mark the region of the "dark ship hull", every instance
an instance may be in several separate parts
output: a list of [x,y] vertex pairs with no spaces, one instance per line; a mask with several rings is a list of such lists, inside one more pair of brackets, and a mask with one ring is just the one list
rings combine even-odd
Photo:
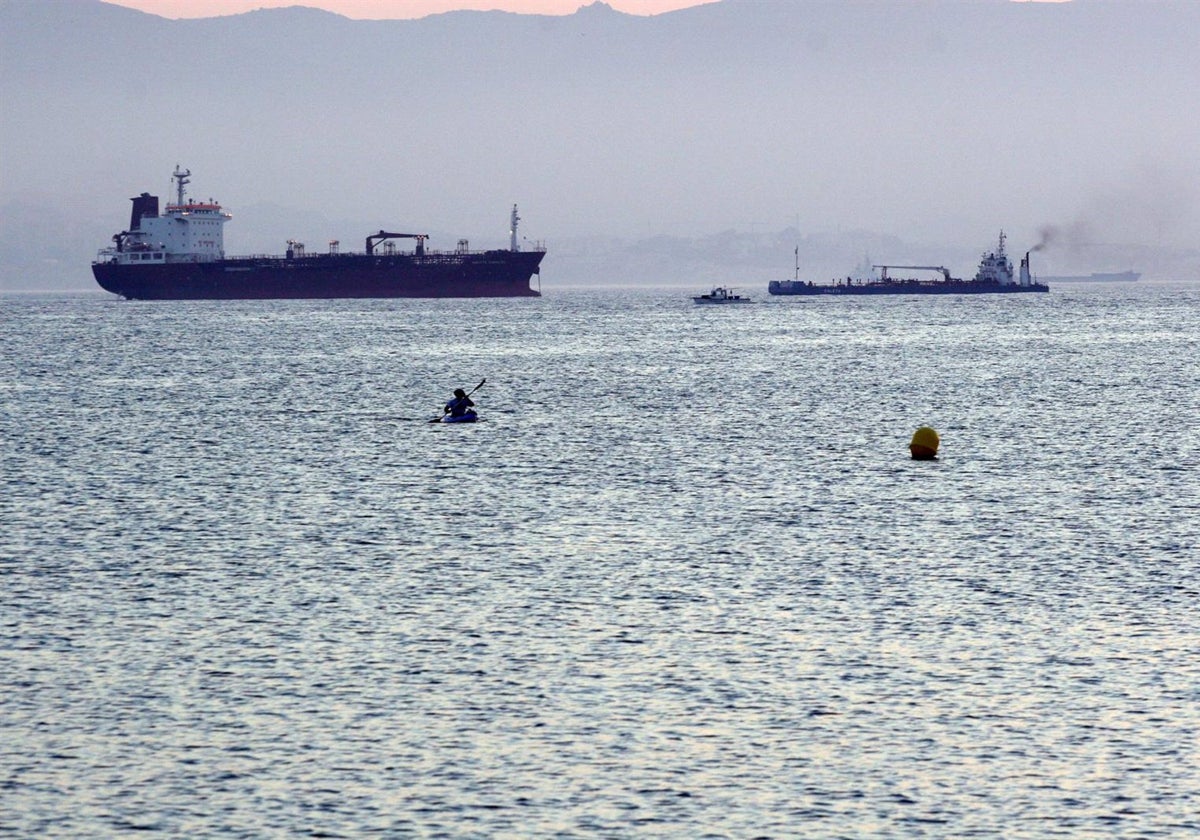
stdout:
[[531,277],[538,272],[545,251],[496,251],[455,254],[343,254],[234,258],[202,262],[171,262],[141,265],[99,261],[93,264],[94,278],[103,289],[129,299],[164,300],[400,298],[538,297],[541,293],[530,286]]
[[799,281],[770,281],[768,291],[773,295],[919,295],[942,294],[979,294],[1049,292],[1048,285],[1037,283],[1026,285],[961,280],[941,281],[896,280],[884,281],[875,280],[856,283],[816,284]]

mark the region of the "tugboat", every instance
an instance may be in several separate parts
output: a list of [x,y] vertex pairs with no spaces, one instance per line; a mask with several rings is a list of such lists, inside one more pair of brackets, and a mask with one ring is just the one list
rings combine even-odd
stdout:
[[[795,279],[790,281],[771,281],[768,288],[769,294],[776,295],[970,294],[1049,292],[1049,285],[1034,281],[1030,273],[1029,252],[1021,259],[1019,277],[1015,279],[1012,264],[1005,251],[1006,235],[1001,230],[997,250],[982,255],[977,273],[971,281],[954,278],[945,266],[875,265],[871,268],[880,270],[880,278],[856,281],[850,278],[826,284],[817,284],[798,280],[798,259]],[[942,279],[892,278],[888,272],[893,269],[934,271],[942,274]]]
[[[539,297],[541,293],[529,284],[546,252],[539,244],[529,251],[519,250],[516,230],[519,218],[515,204],[510,217],[510,246],[508,250],[471,251],[465,238],[452,253],[426,249],[427,234],[401,233],[382,231],[366,236],[365,253],[340,253],[337,240],[330,241],[328,253],[307,253],[302,243],[290,239],[285,255],[225,257],[222,228],[233,217],[215,201],[197,202],[185,196],[191,172],[177,166],[172,176],[175,183],[175,199],[160,216],[158,197],[145,192],[134,198],[129,228],[113,236],[114,246],[101,250],[91,268],[100,287],[129,299],[162,300],[405,298]],[[393,240],[414,240],[413,251],[400,251]]]
[[712,304],[729,304],[750,303],[753,301],[749,298],[734,294],[732,288],[720,287],[716,287],[709,293],[696,296],[693,297],[694,302],[699,305]]

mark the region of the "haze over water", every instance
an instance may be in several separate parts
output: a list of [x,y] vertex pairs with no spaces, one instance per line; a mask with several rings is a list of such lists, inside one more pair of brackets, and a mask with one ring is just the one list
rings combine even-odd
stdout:
[[[0,645],[6,667],[0,706],[0,831],[17,836],[148,836],[1177,837],[1200,833],[1198,565],[1200,292],[1182,285],[1079,285],[1042,295],[838,300],[767,299],[749,307],[695,308],[681,292],[549,292],[542,300],[129,303],[95,295],[3,298]],[[476,398],[486,422],[468,428],[428,424],[452,389],[486,379]],[[943,434],[940,461],[910,461],[907,439],[924,422]]]
[[1034,270],[1057,276],[1132,269],[1155,281],[1200,279],[1200,180],[1199,63],[1195,59],[1200,3],[1115,0],[1058,3],[954,0],[801,2],[725,0],[644,17],[594,2],[564,16],[461,11],[412,20],[359,20],[300,6],[175,21],[96,0],[0,2],[0,98],[19,109],[0,128],[0,291],[88,290],[90,280],[77,272],[130,221],[128,196],[173,194],[170,172],[177,163],[195,173],[189,196],[215,199],[235,215],[224,240],[227,255],[284,253],[288,239],[306,243],[310,252],[361,250],[365,236],[379,229],[429,234],[432,248],[505,246],[511,206],[520,205],[523,237],[548,243],[547,277],[586,288],[629,277],[665,285],[761,284],[788,274],[796,246],[807,278],[825,280],[843,275],[862,258],[947,267],[957,276],[971,276],[981,252],[1005,229],[1014,256],[1032,247],[1047,226],[1064,232]]

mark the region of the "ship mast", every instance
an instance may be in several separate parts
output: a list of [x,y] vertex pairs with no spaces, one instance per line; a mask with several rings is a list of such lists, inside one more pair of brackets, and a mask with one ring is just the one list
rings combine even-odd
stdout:
[[190,170],[181,170],[178,163],[172,176],[177,183],[177,206],[184,206],[185,186],[189,182]]
[[513,207],[510,220],[510,251],[515,252],[519,251],[517,235],[517,229],[520,218],[518,214],[518,209],[515,203]]

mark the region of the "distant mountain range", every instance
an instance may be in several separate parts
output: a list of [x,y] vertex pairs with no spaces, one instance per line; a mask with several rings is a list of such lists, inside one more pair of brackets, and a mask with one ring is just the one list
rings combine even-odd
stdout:
[[176,162],[193,170],[193,195],[217,198],[235,214],[225,236],[230,253],[280,253],[287,238],[357,249],[371,230],[405,228],[431,233],[434,248],[503,245],[512,203],[521,205],[524,236],[548,242],[542,287],[601,283],[756,284],[791,276],[797,246],[803,275],[819,281],[847,274],[868,253],[875,259],[937,261],[966,276],[1003,226],[1014,254],[1031,246],[1047,222],[1088,230],[1089,241],[1119,243],[1101,256],[1065,239],[1040,257],[1057,275],[1133,267],[1150,279],[1200,275],[1194,232],[1200,228],[1200,121],[1193,104],[1200,77],[1195,51],[1200,4],[1106,0],[1048,4],[982,0],[808,0],[802,3],[726,0],[649,18],[621,14],[598,2],[565,17],[458,11],[417,20],[359,21],[300,7],[197,20],[168,20],[95,0],[0,0],[0,289],[91,288],[89,260],[128,220],[128,197],[145,190],[165,195]]

